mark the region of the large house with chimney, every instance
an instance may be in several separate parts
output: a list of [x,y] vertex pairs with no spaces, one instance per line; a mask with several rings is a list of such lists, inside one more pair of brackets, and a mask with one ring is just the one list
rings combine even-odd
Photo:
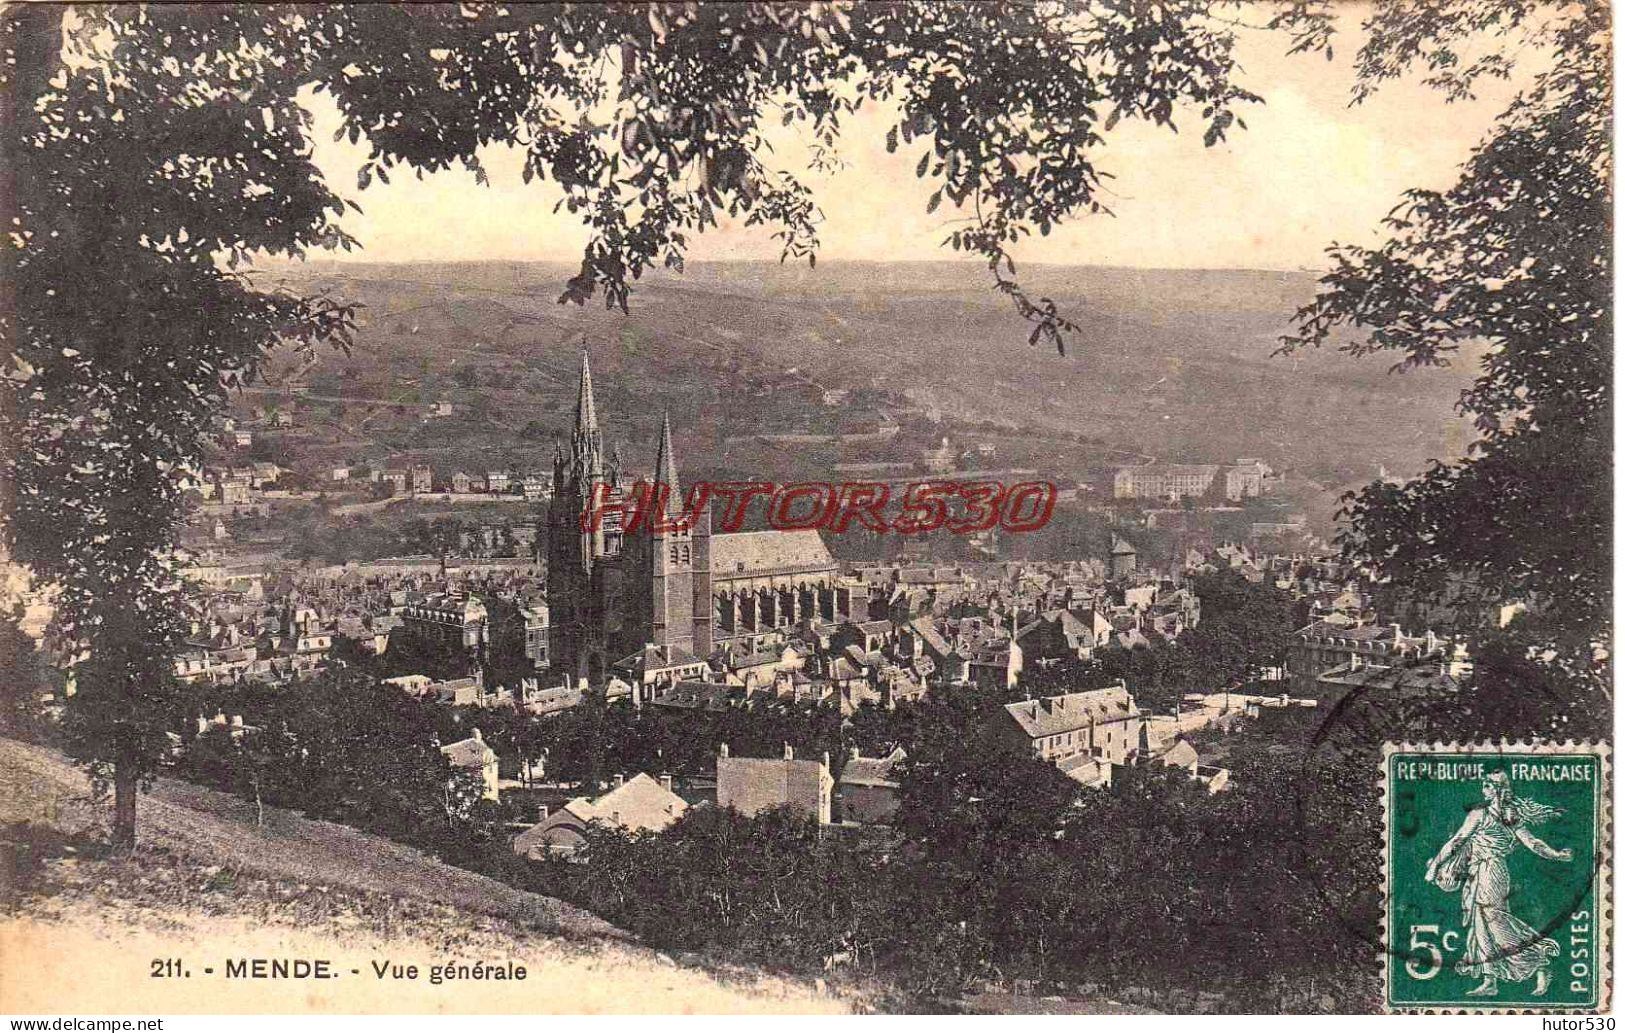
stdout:
[[1003,707],[1008,719],[1003,725],[1003,732],[1013,742],[1030,750],[1037,758],[1054,763],[1063,773],[1087,785],[1109,785],[1112,768],[1138,762],[1146,751],[1145,722],[1132,696],[1123,684],[1107,688],[1015,702]]
[[1427,631],[1419,635],[1406,634],[1399,624],[1350,625],[1323,619],[1298,631],[1288,649],[1287,673],[1292,693],[1300,697],[1317,698],[1340,696],[1353,687],[1381,684],[1390,687],[1446,684],[1465,675],[1471,666],[1464,645]]

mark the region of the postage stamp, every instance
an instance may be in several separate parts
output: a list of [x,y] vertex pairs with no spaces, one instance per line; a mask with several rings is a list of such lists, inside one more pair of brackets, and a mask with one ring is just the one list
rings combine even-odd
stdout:
[[1600,1011],[1609,1001],[1610,771],[1607,745],[1571,743],[1385,744],[1382,774],[1384,801],[1384,989],[1386,1006],[1393,1011]]

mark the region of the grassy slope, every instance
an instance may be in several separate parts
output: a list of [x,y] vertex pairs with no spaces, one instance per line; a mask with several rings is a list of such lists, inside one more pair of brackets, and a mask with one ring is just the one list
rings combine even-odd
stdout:
[[[750,970],[680,967],[582,910],[438,863],[421,853],[347,828],[268,808],[265,825],[257,828],[251,803],[167,779],[141,800],[142,847],[129,859],[96,859],[74,848],[71,838],[105,820],[105,811],[90,802],[84,776],[51,751],[0,739],[0,823],[33,822],[33,841],[70,837],[35,870],[0,869],[0,973],[0,1013],[355,1012],[839,1012],[851,1005],[792,981]],[[375,980],[369,964],[386,959],[426,966],[451,961],[521,963],[530,971],[526,981],[443,984]],[[226,957],[329,957],[341,974],[331,983],[223,980]],[[150,958],[180,956],[193,975],[187,980],[149,978]],[[14,978],[24,957],[29,978]],[[215,976],[199,971],[213,961]]]

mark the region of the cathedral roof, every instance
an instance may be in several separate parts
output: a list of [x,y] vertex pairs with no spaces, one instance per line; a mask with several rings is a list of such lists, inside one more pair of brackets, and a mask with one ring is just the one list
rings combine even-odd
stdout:
[[809,572],[832,573],[838,568],[817,530],[793,531],[764,530],[717,534],[711,538],[711,567],[714,581],[790,572]]

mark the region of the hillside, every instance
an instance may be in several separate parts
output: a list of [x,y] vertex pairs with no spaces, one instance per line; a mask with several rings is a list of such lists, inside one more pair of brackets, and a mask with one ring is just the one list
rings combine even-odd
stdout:
[[[724,469],[806,474],[804,449],[760,450],[738,444],[739,435],[818,428],[836,417],[816,400],[824,388],[887,390],[963,424],[997,422],[1014,432],[1082,434],[1124,451],[1083,456],[1065,448],[1012,456],[1072,473],[1083,460],[1098,467],[1135,451],[1190,462],[1256,454],[1332,488],[1371,479],[1380,463],[1395,472],[1415,472],[1430,458],[1458,453],[1470,436],[1451,408],[1474,365],[1391,376],[1383,358],[1356,360],[1330,350],[1287,359],[1270,357],[1294,310],[1314,295],[1313,276],[1302,272],[1024,266],[1021,279],[1037,295],[1050,296],[1082,326],[1066,357],[1026,346],[1024,326],[975,263],[823,264],[816,269],[756,263],[695,265],[683,276],[657,274],[638,284],[629,315],[554,303],[568,268],[541,263],[383,264],[317,262],[262,270],[264,281],[363,302],[363,326],[353,355],[322,354],[297,380],[350,429],[329,439],[335,455],[361,448],[420,450],[429,459],[460,463],[488,454],[518,465],[544,465],[550,445],[517,441],[517,431],[532,420],[548,431],[563,430],[573,401],[575,356],[584,343],[592,349],[601,411],[634,463],[648,461],[661,408],[672,408],[680,453]],[[460,418],[425,429],[391,421],[388,410],[343,399],[420,403],[447,398],[459,407]],[[817,463],[903,458],[867,447],[821,454]],[[290,361],[272,373],[273,381],[300,365]]]
[[[84,832],[105,818],[89,801],[86,779],[57,753],[0,739],[0,816],[6,865],[0,872],[0,956],[6,976],[0,983],[0,1012],[30,1014],[273,1012],[716,1013],[820,1013],[849,1011],[851,1003],[794,981],[747,970],[678,962],[633,943],[627,935],[577,908],[436,862],[422,853],[345,828],[268,808],[264,827],[256,827],[253,805],[233,797],[166,779],[141,800],[142,845],[131,858],[99,859]],[[331,981],[225,979],[227,958],[329,958],[338,977]],[[523,964],[525,980],[430,983],[428,966],[449,963]],[[419,965],[416,980],[377,979],[373,962]],[[190,977],[152,978],[152,959],[179,957]]]

